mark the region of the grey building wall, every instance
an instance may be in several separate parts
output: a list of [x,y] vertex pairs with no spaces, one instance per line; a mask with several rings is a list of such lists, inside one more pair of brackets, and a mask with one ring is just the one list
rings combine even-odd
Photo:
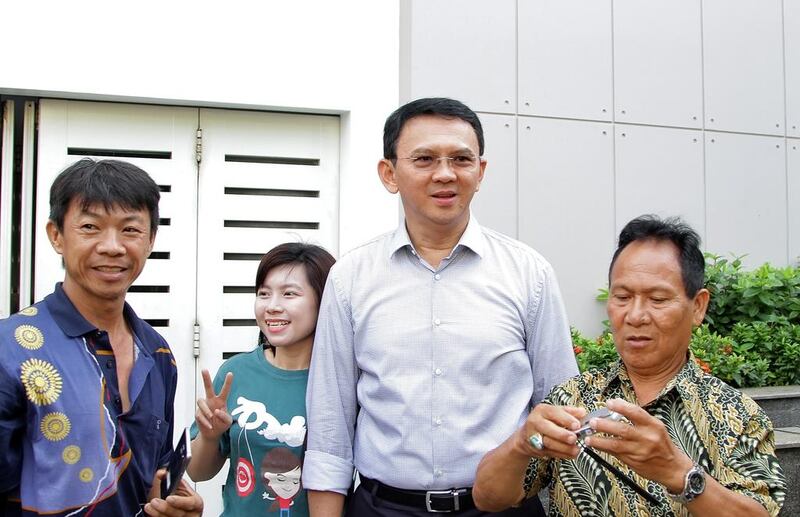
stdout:
[[485,125],[489,167],[474,211],[482,223],[520,239],[545,254],[557,271],[572,324],[589,333],[600,331],[605,309],[594,300],[598,288],[605,287],[607,266],[620,228],[632,218],[643,213],[682,216],[700,232],[707,250],[719,254],[747,255],[745,263],[753,266],[767,261],[780,266],[797,261],[800,250],[800,0],[401,0],[401,102],[428,95],[458,98],[477,110]]

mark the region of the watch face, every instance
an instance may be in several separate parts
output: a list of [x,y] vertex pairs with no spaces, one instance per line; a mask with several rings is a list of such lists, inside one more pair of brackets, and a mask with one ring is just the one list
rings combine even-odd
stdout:
[[703,492],[705,485],[705,477],[703,471],[697,471],[692,473],[689,477],[687,485],[688,491],[694,494],[698,494]]

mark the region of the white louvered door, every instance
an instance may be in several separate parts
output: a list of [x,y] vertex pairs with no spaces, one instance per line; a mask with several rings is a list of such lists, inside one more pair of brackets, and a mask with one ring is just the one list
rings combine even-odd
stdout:
[[[295,114],[53,100],[40,100],[36,226],[35,294],[37,300],[47,295],[64,276],[59,257],[52,250],[44,230],[49,214],[49,187],[59,171],[83,156],[116,158],[134,163],[150,173],[162,190],[161,222],[153,253],[127,298],[139,315],[150,322],[171,344],[179,369],[179,385],[176,400],[176,429],[193,422],[195,399],[203,393],[200,369],[207,368],[214,374],[225,357],[254,347],[257,335],[253,311],[255,273],[260,257],[277,243],[298,240],[319,244],[338,255],[339,121],[338,116]],[[226,468],[214,480],[196,485],[205,501],[208,516],[221,513],[221,488]],[[195,322],[200,328],[199,358],[194,358],[193,335]],[[202,159],[198,168],[196,160],[197,128],[202,130]]]
[[200,180],[200,199],[198,257],[198,317],[203,341],[200,362],[203,367],[215,372],[225,356],[253,348],[257,335],[253,311],[255,274],[261,256],[277,244],[298,240],[321,245],[335,255],[337,245],[339,117],[295,114],[272,114],[268,117],[252,112],[229,112],[202,109],[199,114],[203,133],[203,165]]
[[[200,199],[198,255],[198,318],[202,338],[198,375],[198,390],[203,390],[199,372],[204,367],[215,373],[223,359],[235,353],[252,349],[258,334],[253,311],[255,275],[261,255],[282,242],[301,240],[322,245],[336,256],[338,239],[338,187],[339,117],[292,114],[272,114],[268,117],[252,112],[225,112],[202,109],[199,114],[203,133],[203,165],[200,177]],[[227,464],[214,479],[197,485],[205,501],[208,515],[217,515],[222,511],[221,490],[228,469]]]
[[38,301],[51,292],[56,282],[63,280],[64,273],[59,256],[52,249],[44,229],[49,215],[49,189],[57,174],[67,166],[83,157],[120,159],[133,163],[149,173],[161,188],[160,223],[153,251],[142,273],[131,289],[127,299],[139,316],[151,323],[169,342],[179,368],[179,384],[176,396],[176,423],[183,425],[192,418],[195,395],[192,349],[192,327],[195,315],[195,261],[197,177],[193,151],[198,109],[53,100],[41,100],[38,148],[36,223],[35,297]]

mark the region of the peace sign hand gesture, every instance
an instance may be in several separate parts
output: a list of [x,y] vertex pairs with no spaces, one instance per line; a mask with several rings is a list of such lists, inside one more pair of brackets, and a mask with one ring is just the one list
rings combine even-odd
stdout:
[[227,411],[227,399],[230,392],[233,378],[233,372],[227,373],[222,387],[219,393],[215,393],[209,371],[204,369],[202,374],[205,391],[205,398],[197,400],[196,422],[201,436],[206,440],[217,441],[224,432],[229,429],[232,424],[232,417]]

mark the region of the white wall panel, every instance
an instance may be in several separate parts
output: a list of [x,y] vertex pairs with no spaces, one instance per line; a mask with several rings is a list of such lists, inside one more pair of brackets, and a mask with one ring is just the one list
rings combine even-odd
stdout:
[[411,34],[409,55],[410,79],[410,100],[418,97],[439,96],[456,98],[477,111],[514,113],[516,96],[516,64],[514,51],[516,44],[516,0],[428,0],[424,2],[411,2],[404,4],[410,11]]
[[512,116],[485,114],[479,114],[484,132],[485,148],[484,157],[488,163],[480,189],[473,199],[472,208],[476,217],[481,224],[512,237],[517,238],[517,201],[516,118]]
[[800,264],[800,139],[788,139],[788,157],[787,170],[788,186],[788,229],[789,251],[788,255],[789,263]]
[[779,135],[784,135],[784,109],[783,34],[781,0],[703,0],[704,69],[705,75],[705,125],[707,129]]
[[591,335],[600,331],[602,320],[606,319],[604,307],[594,299],[596,289],[606,286],[607,268],[613,249],[615,237],[614,232],[613,137],[611,124],[519,117],[519,239],[535,248],[551,262],[558,276],[571,324]]
[[644,2],[640,0],[614,0],[614,64],[615,120],[620,121],[698,128],[702,125],[702,65],[701,4],[695,0],[659,0]]
[[704,237],[705,215],[703,140],[701,131],[641,126],[617,125],[615,129],[616,199],[616,234],[633,218],[646,213],[653,213],[663,216],[680,216]]
[[784,29],[785,33],[784,40],[786,87],[786,120],[788,136],[800,137],[800,0],[784,0]]
[[709,251],[723,255],[731,253],[738,255],[747,254],[743,261],[747,266],[756,266],[766,262],[783,266],[787,259],[787,196],[785,139],[777,137],[706,132],[706,177],[707,235],[705,248]]
[[523,114],[599,120],[612,120],[612,43],[611,0],[539,0],[518,2],[518,33],[519,113]]

